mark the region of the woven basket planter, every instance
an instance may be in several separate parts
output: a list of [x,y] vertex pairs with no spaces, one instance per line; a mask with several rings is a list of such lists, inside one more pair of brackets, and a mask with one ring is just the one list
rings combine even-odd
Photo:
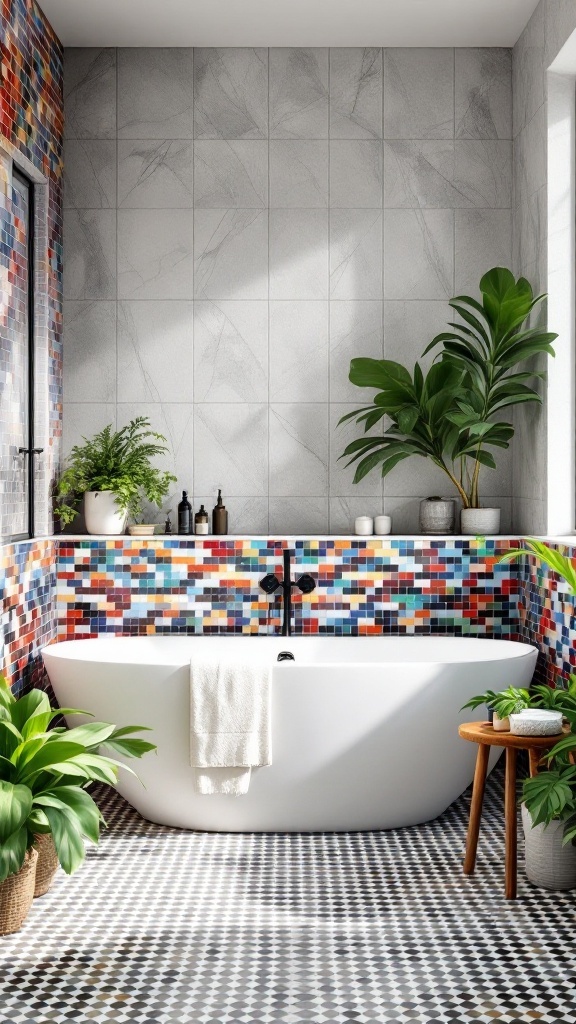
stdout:
[[57,854],[51,834],[35,835],[35,846],[38,852],[38,857],[36,869],[34,899],[47,893],[51,887],[59,865]]
[[38,857],[37,851],[33,848],[27,852],[25,863],[18,873],[10,876],[0,884],[0,935],[7,935],[19,931],[23,924],[31,907],[34,895],[36,865]]
[[566,845],[562,844],[565,823],[561,821],[553,821],[547,825],[542,824],[532,827],[532,819],[525,805],[522,803],[522,819],[525,837],[525,861],[527,878],[534,884],[545,889],[564,891],[576,888],[576,847],[571,843]]

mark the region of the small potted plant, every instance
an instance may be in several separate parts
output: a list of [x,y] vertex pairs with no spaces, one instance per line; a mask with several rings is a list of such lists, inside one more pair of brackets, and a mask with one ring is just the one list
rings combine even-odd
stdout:
[[[479,479],[481,467],[496,468],[493,449],[507,449],[515,430],[510,422],[500,419],[502,412],[521,402],[542,402],[539,394],[527,381],[544,376],[540,370],[518,369],[537,353],[553,354],[552,343],[557,336],[538,328],[526,329],[526,320],[545,296],[534,297],[529,283],[523,278],[516,279],[506,268],[495,268],[484,275],[480,283],[482,303],[467,295],[454,297],[450,303],[461,322],[450,322],[449,330],[436,336],[423,354],[441,345],[440,360],[425,374],[417,362],[413,371],[394,361],[360,358],[351,360],[349,380],[358,387],[377,389],[372,403],[343,416],[340,423],[352,419],[363,426],[364,435],[349,444],[341,457],[356,465],[354,484],[376,469],[384,477],[402,461],[415,455],[429,459],[448,476],[462,503],[461,528],[465,534],[496,534],[500,527],[500,509],[480,506]],[[382,429],[385,418],[390,424]]]
[[[11,934],[22,926],[34,898],[38,857],[38,836],[44,837],[40,844],[41,854],[53,862],[52,845],[46,837],[50,836],[59,863],[69,875],[78,868],[85,856],[84,839],[97,844],[102,820],[100,812],[86,788],[91,782],[100,781],[115,785],[120,767],[131,770],[115,759],[98,751],[101,744],[105,744],[112,752],[139,757],[155,746],[133,735],[144,727],[129,726],[119,729],[106,723],[90,722],[69,730],[64,727],[49,728],[54,718],[64,712],[86,714],[75,709],[52,709],[47,694],[35,688],[16,700],[4,679],[0,676],[0,934]],[[41,868],[42,891],[47,891],[46,870]]]
[[531,699],[529,691],[522,688],[510,687],[506,690],[497,692],[489,690],[470,699],[461,710],[469,708],[474,709],[485,704],[493,716],[493,728],[497,731],[510,731],[510,715],[530,707]]
[[[576,748],[576,735],[569,734],[555,745],[548,757],[548,768],[525,780],[523,787],[522,817],[525,840],[525,860],[527,877],[534,884],[547,889],[563,890],[576,889],[576,767],[573,762],[573,753]],[[576,712],[572,712],[572,725],[576,724]]]
[[128,515],[138,521],[142,514],[142,496],[159,507],[168,493],[171,484],[176,478],[170,473],[161,471],[152,465],[152,459],[167,452],[164,436],[150,430],[149,419],[139,416],[116,433],[109,425],[90,439],[83,438],[84,444],[72,447],[66,468],[57,487],[58,504],[54,512],[64,527],[75,519],[83,497],[86,526],[89,534],[117,535],[124,532]]

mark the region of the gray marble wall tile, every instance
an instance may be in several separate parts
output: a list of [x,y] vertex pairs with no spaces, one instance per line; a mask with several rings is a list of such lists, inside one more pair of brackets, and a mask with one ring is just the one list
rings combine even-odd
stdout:
[[193,303],[189,301],[122,301],[118,305],[118,402],[191,403],[193,394]]
[[115,303],[110,301],[67,301],[64,306],[64,325],[63,340],[64,362],[64,402],[83,402],[89,395],[93,402],[114,402],[116,398],[116,312]]
[[458,140],[455,144],[455,158],[454,181],[455,189],[462,199],[458,206],[468,205],[483,208],[510,208],[512,200],[512,143],[508,141],[484,140]]
[[290,404],[270,404],[270,460],[269,491],[270,497],[311,496],[328,496],[328,453],[329,449],[328,426],[328,405],[319,403],[304,403]]
[[546,500],[542,497],[528,499],[524,498],[514,498],[513,504],[514,510],[514,529],[522,535],[544,535],[547,531],[547,515]]
[[514,141],[514,206],[516,207],[545,185],[547,181],[547,114],[545,105],[542,105],[533,117],[520,132]]
[[536,291],[545,290],[546,282],[540,268],[544,265],[547,257],[547,189],[544,187],[531,195],[514,211],[513,222],[513,250],[512,263],[515,273],[526,276]]
[[354,535],[355,520],[358,516],[369,515],[373,518],[383,512],[383,500],[381,496],[369,498],[363,497],[330,497],[329,508],[329,527],[331,535]]
[[65,211],[64,222],[64,250],[66,254],[66,263],[64,271],[64,297],[68,299],[107,299],[116,297],[116,212],[112,210],[70,210]]
[[330,137],[347,139],[382,138],[382,52],[379,47],[353,48],[331,48],[330,55]]
[[392,470],[384,480],[384,496],[405,497],[416,497],[434,495],[452,495],[454,490],[447,476],[429,460],[418,456],[414,456],[399,463]]
[[268,134],[268,51],[264,48],[230,48],[196,48],[194,54],[195,124],[195,139],[266,139]]
[[330,205],[334,208],[379,208],[382,204],[382,143],[378,141],[364,140],[339,140],[330,142]]
[[272,535],[298,535],[307,537],[313,535],[321,535],[325,533],[328,520],[328,498],[303,496],[288,498],[271,498],[269,504],[269,530]]
[[383,151],[384,176],[383,200],[385,208],[449,208],[462,202],[469,205],[458,192],[454,183],[454,143],[450,140],[389,140],[384,142]]
[[332,301],[330,307],[330,397],[332,402],[362,401],[363,391],[350,383],[348,378],[351,359],[361,357],[379,359],[383,358],[382,317],[382,305],[380,301],[353,301]]
[[510,210],[480,210],[462,211],[455,212],[455,293],[477,295],[480,279],[487,269],[497,266],[510,267],[512,262],[511,215]]
[[193,183],[193,142],[184,140],[120,140],[118,144],[118,204],[120,208],[141,208],[146,209],[177,208],[191,208],[194,202]]
[[[520,131],[531,119],[544,102],[546,93],[545,82],[546,65],[545,61],[546,39],[545,8],[549,4],[539,3],[513,51],[512,82],[513,110],[513,138],[517,136]],[[555,6],[559,0],[553,0]]]
[[[267,534],[269,529],[268,520],[268,497],[229,497],[223,489],[223,500],[228,512],[228,526],[229,534],[248,537]],[[193,505],[195,511],[203,504],[209,514],[211,523],[212,510],[216,504],[217,492],[213,492],[206,494],[194,493]],[[282,526],[279,532],[288,533],[286,526]]]
[[454,210],[385,210],[384,215],[384,293],[388,299],[439,299],[452,297],[454,281]]
[[380,299],[382,295],[382,214],[380,210],[357,210],[335,209],[330,212],[330,279],[331,299]]
[[268,492],[268,408],[266,404],[242,403],[238,404],[199,404],[195,406],[194,455],[194,484],[196,493],[215,494],[219,486],[228,496],[265,496]]
[[80,140],[68,139],[64,147],[63,203],[65,208],[115,209],[116,205],[116,143],[112,140]]
[[454,49],[436,48],[384,48],[384,139],[453,139],[454,133]]
[[229,141],[213,140],[196,142],[194,146],[194,203],[197,208],[223,209],[228,208],[264,208],[268,206],[268,143],[264,141]]
[[327,141],[303,140],[271,140],[269,146],[270,206],[274,208],[324,208],[328,206],[328,189],[329,145]]
[[134,210],[127,209],[118,211],[118,298],[123,299],[192,299],[193,263],[192,249],[193,229],[193,212],[189,210]]
[[455,48],[455,138],[486,139],[512,139],[512,92],[511,85],[512,63],[512,50],[505,48]]
[[319,300],[328,298],[328,213],[324,210],[291,210],[278,209],[270,211],[270,299],[300,299]]
[[64,94],[65,112],[64,129],[66,138],[87,139],[114,139],[116,134],[116,50],[109,48],[66,48],[64,56]]
[[[348,444],[364,435],[364,425],[349,421],[339,425],[341,417],[367,404],[366,398],[373,398],[374,392],[364,396],[361,389],[357,389],[357,396],[354,402],[346,403],[331,403],[330,408],[330,496],[345,496],[382,498],[382,480],[380,468],[376,468],[357,484],[353,483],[357,463],[348,466],[349,456],[341,458]],[[376,427],[369,435],[376,436],[379,432]]]
[[63,458],[66,459],[72,449],[76,444],[81,444],[84,438],[89,438],[109,425],[116,429],[116,418],[117,408],[115,403],[111,402],[107,403],[87,401],[77,402],[66,402],[63,411]]
[[417,360],[424,369],[433,363],[436,352],[433,351],[424,358],[422,354],[427,346],[438,334],[447,329],[448,322],[454,319],[454,312],[445,300],[423,300],[413,298],[405,301],[388,300],[383,303],[384,358],[401,362],[412,370]]
[[179,47],[168,48],[154,47],[142,49],[136,47],[118,49],[118,137],[124,139],[193,139],[193,52],[191,48]]
[[545,67],[548,68],[568,38],[576,28],[576,8],[572,0],[554,0],[545,4],[545,39],[546,49],[544,63]]
[[318,139],[327,138],[329,131],[329,97],[328,92],[329,70],[329,51],[325,48],[271,48],[269,52],[269,77],[270,83],[269,112],[270,138]]
[[161,512],[155,504],[144,502],[144,521],[163,522],[169,509],[173,523],[177,522],[177,505],[183,489],[192,490],[191,483],[193,476],[193,451],[195,427],[192,404],[184,403],[138,403],[118,403],[117,412],[117,423],[118,429],[140,415],[149,419],[151,429],[165,436],[166,454],[156,457],[155,463],[160,469],[172,473],[177,479],[172,484],[169,493],[163,502]]
[[268,303],[260,301],[221,301],[217,302],[197,301],[195,305],[194,334],[194,353],[195,375],[194,398],[195,402],[266,402],[268,398]]
[[328,402],[328,303],[309,301],[271,301],[270,309],[270,402]]
[[266,210],[196,210],[194,223],[195,291],[196,298],[222,299],[266,299],[268,295],[268,218]]
[[392,532],[406,535],[415,534],[419,534],[419,508],[420,500],[427,495],[421,495],[417,497],[387,496],[383,499],[383,512],[392,517]]

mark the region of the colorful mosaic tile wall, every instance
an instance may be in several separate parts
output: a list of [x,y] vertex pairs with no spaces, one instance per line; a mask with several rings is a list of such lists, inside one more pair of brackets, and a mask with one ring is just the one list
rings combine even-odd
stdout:
[[0,421],[0,536],[9,537],[25,531],[25,504],[22,500],[24,473],[23,460],[13,458],[19,442],[22,398],[26,396],[26,358],[15,358],[22,346],[22,317],[26,299],[18,286],[22,258],[19,213],[11,182],[12,162],[37,182],[35,226],[35,279],[36,443],[46,451],[37,466],[36,493],[38,513],[37,531],[47,532],[51,529],[48,498],[50,481],[58,464],[62,413],[62,150],[63,116],[62,47],[34,0],[1,0],[0,15]]
[[21,689],[43,682],[43,669],[39,654],[40,648],[51,641],[55,634],[55,611],[56,543],[51,540],[37,540],[8,545],[0,547],[0,672],[6,675],[14,687]]
[[[576,671],[576,600],[567,592],[563,583],[557,575],[544,567],[536,566],[533,558],[524,560],[519,564],[520,586],[519,603],[521,635],[539,647],[541,654],[537,670],[539,680],[553,685],[568,677],[570,673]],[[564,553],[576,558],[576,549],[555,545]]]
[[[282,551],[287,541],[246,539],[168,540],[139,541],[123,538],[116,541],[92,540],[59,540],[56,593],[59,638],[79,638],[107,633],[137,635],[152,633],[276,633],[280,626],[280,601],[266,596],[257,583],[264,574],[282,571]],[[515,636],[518,631],[518,580],[516,567],[497,564],[499,554],[510,545],[508,541],[453,539],[322,539],[294,541],[293,573],[308,571],[317,579],[317,589],[307,597],[294,592],[294,631],[314,634],[451,633],[466,635]]]

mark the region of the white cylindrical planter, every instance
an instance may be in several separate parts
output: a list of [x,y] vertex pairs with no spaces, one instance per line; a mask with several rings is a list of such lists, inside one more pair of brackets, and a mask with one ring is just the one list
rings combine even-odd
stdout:
[[419,520],[420,532],[429,535],[453,534],[455,517],[455,500],[447,498],[425,498],[420,503]]
[[369,516],[360,516],[355,518],[355,534],[361,536],[369,536],[373,534],[374,524],[373,518]]
[[568,890],[576,888],[576,849],[571,842],[563,847],[564,821],[553,821],[547,825],[542,824],[532,827],[532,819],[525,805],[522,803],[522,817],[525,839],[525,863],[527,879],[535,885],[552,890]]
[[495,711],[493,714],[493,719],[492,723],[494,731],[503,732],[510,732],[510,721],[509,717],[500,718]]
[[120,511],[116,502],[114,493],[110,491],[87,491],[84,496],[84,510],[86,527],[89,534],[115,535],[122,534],[125,529],[127,515],[125,511]]
[[384,515],[379,515],[374,518],[374,531],[377,536],[388,535],[391,533],[392,525],[392,520],[390,516]]
[[469,508],[461,510],[461,528],[462,534],[469,535],[491,535],[498,534],[500,530],[501,509],[497,508]]

